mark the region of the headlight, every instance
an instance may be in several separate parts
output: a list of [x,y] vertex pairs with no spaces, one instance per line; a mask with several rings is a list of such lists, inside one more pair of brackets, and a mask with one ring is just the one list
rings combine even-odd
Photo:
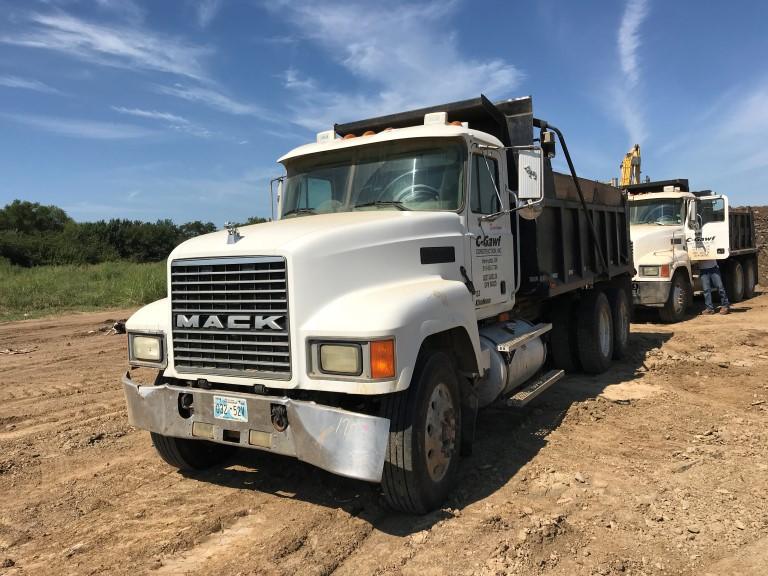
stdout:
[[393,379],[396,374],[395,351],[395,341],[391,338],[381,340],[359,341],[319,340],[309,341],[309,361],[308,372],[310,377],[317,378],[322,378],[327,375],[334,375],[342,379],[365,380]]
[[640,275],[650,277],[670,277],[670,265],[666,264],[665,265],[647,266],[640,266]]
[[319,348],[319,358],[320,370],[324,373],[352,375],[360,375],[362,371],[362,356],[360,344],[321,344]]
[[129,362],[139,364],[147,364],[155,366],[161,366],[165,361],[164,339],[163,335],[137,334],[129,334]]

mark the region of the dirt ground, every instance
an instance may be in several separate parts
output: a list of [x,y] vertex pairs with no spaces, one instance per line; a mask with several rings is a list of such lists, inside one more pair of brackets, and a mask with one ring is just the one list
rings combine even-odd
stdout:
[[148,433],[129,427],[119,378],[126,365],[126,337],[99,331],[110,319],[127,317],[128,311],[71,315],[59,318],[0,324],[0,574],[195,574],[393,575],[398,574],[532,574],[563,575],[615,574],[768,575],[768,293],[736,306],[731,316],[696,317],[677,325],[660,325],[643,318],[632,326],[632,356],[601,377],[570,376],[524,410],[492,409],[482,413],[475,453],[463,462],[460,485],[445,508],[421,519],[394,514],[383,508],[376,486],[336,477],[291,459],[245,450],[218,470],[187,477],[166,466],[153,451]]

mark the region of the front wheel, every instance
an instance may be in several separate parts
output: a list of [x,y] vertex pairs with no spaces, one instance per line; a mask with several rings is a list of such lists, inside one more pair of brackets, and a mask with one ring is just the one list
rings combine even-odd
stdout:
[[232,454],[235,448],[231,446],[222,445],[202,440],[177,438],[162,435],[151,431],[152,441],[157,451],[163,460],[170,465],[181,470],[203,470],[220,463]]
[[455,482],[459,463],[459,451],[461,444],[461,417],[459,380],[450,358],[442,351],[432,351],[420,358],[409,389],[386,397],[383,403],[383,415],[390,419],[390,430],[382,481],[383,494],[388,504],[394,509],[413,514],[424,514],[440,506],[448,495]]
[[659,309],[659,315],[662,322],[669,323],[675,323],[680,321],[684,318],[692,297],[692,291],[686,276],[681,272],[676,272],[673,277],[668,297],[664,306]]

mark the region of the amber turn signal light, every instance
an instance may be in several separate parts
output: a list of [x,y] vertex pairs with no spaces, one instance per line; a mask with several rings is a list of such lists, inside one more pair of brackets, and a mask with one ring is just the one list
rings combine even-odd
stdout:
[[384,378],[394,378],[395,374],[395,365],[394,340],[390,339],[388,340],[371,341],[370,346],[370,357],[371,377],[375,379]]

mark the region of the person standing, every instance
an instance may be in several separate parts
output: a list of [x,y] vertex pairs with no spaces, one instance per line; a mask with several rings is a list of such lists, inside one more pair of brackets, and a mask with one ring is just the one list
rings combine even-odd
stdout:
[[721,305],[720,310],[720,314],[728,314],[730,306],[726,291],[721,277],[719,267],[716,260],[704,260],[699,262],[699,272],[701,284],[703,289],[706,309],[701,313],[709,315],[715,313],[712,298],[712,292],[713,288],[718,290]]

